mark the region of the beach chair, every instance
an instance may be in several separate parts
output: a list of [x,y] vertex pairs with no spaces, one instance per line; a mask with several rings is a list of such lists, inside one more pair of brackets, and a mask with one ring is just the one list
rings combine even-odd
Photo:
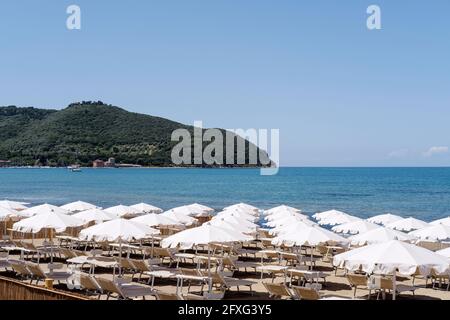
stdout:
[[88,294],[91,293],[98,294],[98,298],[100,298],[101,294],[101,288],[94,277],[84,273],[80,273],[79,277],[80,285]]
[[96,278],[97,282],[101,289],[101,292],[107,296],[107,301],[114,293],[117,299],[129,299],[138,297],[142,297],[145,301],[145,296],[155,296],[155,291],[149,287],[142,285],[124,282],[119,283],[111,280],[100,277]]
[[[220,273],[215,272],[210,274],[211,276],[211,281],[213,286],[217,286],[220,290],[225,291],[227,291],[234,287],[236,287],[238,292],[240,286],[245,286],[249,287],[249,290],[253,296],[252,286],[256,284],[256,282],[247,280],[230,277]],[[205,277],[209,277],[209,273],[206,271],[202,271],[201,274]]]
[[350,287],[354,289],[353,296],[354,299],[356,297],[357,289],[359,288],[369,290],[368,299],[370,299],[371,291],[372,290],[368,288],[368,280],[367,276],[363,275],[355,274],[347,274],[347,279],[349,283]]
[[167,258],[169,261],[169,268],[176,260],[176,259],[173,252],[166,248],[162,248],[156,247],[154,248],[153,249],[153,256],[161,259],[161,263],[165,263],[164,262]]
[[44,272],[40,266],[39,264],[29,262],[25,264],[29,270],[32,274],[32,277],[31,284],[33,280],[36,280],[36,284],[48,278],[48,279],[52,279],[58,281],[59,284],[62,281],[66,281],[72,274],[68,272],[60,271],[53,271],[54,269],[48,272]]
[[7,271],[10,266],[9,259],[9,253],[7,252],[0,252],[0,268],[6,269],[4,270]]
[[445,284],[447,281],[447,285],[446,290],[449,291],[450,285],[450,278],[449,274],[437,274],[434,270],[431,271],[432,287],[434,290],[437,284],[439,284],[439,287],[442,288],[442,284],[446,285]]
[[73,251],[68,248],[64,247],[60,247],[60,254],[64,256],[67,259],[69,259],[77,257],[77,254]]
[[155,294],[156,300],[181,300],[179,296],[175,293],[168,293],[160,291],[156,291]]
[[275,299],[281,299],[285,298],[292,299],[293,297],[292,293],[289,290],[285,284],[279,284],[263,282],[263,284],[269,294],[269,297]]
[[32,280],[33,274],[29,271],[26,265],[23,261],[9,261],[11,267],[18,277],[23,280],[31,279],[32,282]]
[[[384,299],[386,291],[390,292],[393,291],[393,279],[384,277],[380,279],[380,288],[378,291],[377,299],[379,299],[379,295],[382,294]],[[411,292],[414,297],[415,294],[415,290],[417,290],[417,287],[403,284],[397,282],[396,285],[396,294],[399,295],[405,292]]]
[[321,298],[319,292],[313,288],[309,288],[298,286],[292,286],[291,288],[298,300],[318,300]]
[[222,267],[223,269],[227,269],[231,271],[238,271],[243,268],[246,273],[248,269],[252,269],[256,272],[257,272],[257,268],[261,265],[261,263],[249,261],[239,261],[237,257],[229,256],[225,257],[223,257],[222,262]]

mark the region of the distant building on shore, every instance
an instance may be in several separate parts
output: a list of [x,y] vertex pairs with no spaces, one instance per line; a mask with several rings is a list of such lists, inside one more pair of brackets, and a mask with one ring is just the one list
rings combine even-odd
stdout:
[[98,160],[93,161],[93,167],[96,168],[101,168],[105,167],[105,162],[102,160],[96,159]]
[[0,167],[7,167],[11,166],[11,161],[7,160],[0,160]]
[[109,158],[107,162],[105,162],[105,167],[116,167],[116,163],[115,158]]

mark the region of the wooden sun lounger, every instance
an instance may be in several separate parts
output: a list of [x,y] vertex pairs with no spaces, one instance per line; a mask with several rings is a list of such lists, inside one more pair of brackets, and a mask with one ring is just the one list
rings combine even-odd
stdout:
[[128,299],[132,298],[141,297],[145,300],[145,296],[154,296],[156,292],[148,286],[140,285],[132,283],[125,283],[127,282],[120,283],[107,279],[101,277],[97,277],[96,280],[100,287],[102,293],[107,295],[107,301],[113,294],[117,295],[117,299]]
[[295,295],[297,299],[302,300],[318,300],[321,298],[319,293],[315,289],[298,286],[292,286],[291,288]]
[[279,284],[263,282],[263,284],[269,294],[269,297],[275,299],[280,299],[285,298],[292,299],[293,297],[292,293],[288,289],[285,284]]

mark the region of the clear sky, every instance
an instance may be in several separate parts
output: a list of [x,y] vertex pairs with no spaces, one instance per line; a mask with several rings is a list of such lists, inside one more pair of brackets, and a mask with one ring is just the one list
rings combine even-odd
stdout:
[[[0,105],[30,106],[61,109],[72,102],[84,100],[100,100],[137,112],[161,116],[189,124],[201,119],[206,127],[239,128],[280,128],[281,165],[294,166],[450,166],[450,0],[347,1],[251,0],[174,0],[164,1],[48,0],[44,1],[2,0],[0,4]],[[66,7],[75,3],[81,7],[81,30],[66,29]],[[367,30],[367,7],[374,3],[381,7],[382,30]]]

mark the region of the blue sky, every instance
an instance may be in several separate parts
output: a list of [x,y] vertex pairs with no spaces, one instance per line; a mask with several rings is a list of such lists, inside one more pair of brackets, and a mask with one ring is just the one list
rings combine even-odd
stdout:
[[[280,128],[281,165],[298,166],[446,166],[450,164],[450,58],[450,2],[446,0],[422,1],[347,1],[183,0],[161,1],[51,0],[43,1],[3,0],[0,5],[0,105],[10,105],[61,108],[74,101],[87,100],[101,100],[133,111],[165,117],[189,124],[201,119],[206,127],[239,128]],[[77,31],[66,30],[66,7],[71,4],[80,5],[82,14],[82,29]],[[366,27],[366,8],[372,4],[380,5],[382,12],[382,30],[369,31]]]

